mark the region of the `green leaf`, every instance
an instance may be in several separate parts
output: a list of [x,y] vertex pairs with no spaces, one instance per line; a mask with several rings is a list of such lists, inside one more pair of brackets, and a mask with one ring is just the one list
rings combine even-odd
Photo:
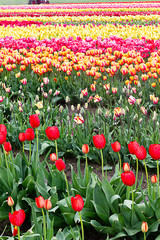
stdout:
[[111,235],[115,235],[116,233],[114,229],[110,227],[103,226],[98,222],[95,220],[91,220],[91,222],[90,222],[93,227],[99,232],[106,234],[107,234],[107,233]]
[[97,184],[93,192],[93,201],[92,201],[96,211],[97,215],[106,223],[108,223],[109,213],[109,209],[107,201],[104,193],[101,187]]
[[75,213],[65,212],[63,213],[62,214],[65,220],[68,225],[74,225],[74,219]]
[[109,240],[116,240],[122,237],[124,237],[128,235],[123,231],[119,233],[114,237]]
[[[51,196],[50,195],[47,190],[43,188],[40,184],[36,182],[35,185],[38,192],[38,193],[46,199],[47,199]],[[38,195],[38,194],[37,193],[37,195]]]
[[113,213],[119,213],[118,201],[117,199],[112,203],[111,204],[111,199],[115,194],[115,193],[110,183],[105,179],[103,179],[102,186],[102,188],[106,197],[107,202],[110,208]]

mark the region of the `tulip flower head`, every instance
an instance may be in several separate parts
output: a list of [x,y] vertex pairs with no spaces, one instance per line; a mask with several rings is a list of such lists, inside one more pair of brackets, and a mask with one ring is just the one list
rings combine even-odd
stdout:
[[47,129],[45,131],[47,136],[49,140],[57,140],[60,136],[59,130],[57,126],[50,126],[52,127],[47,127]]
[[22,143],[23,142],[26,140],[25,133],[20,133],[19,135],[19,139]]
[[157,160],[159,160],[160,158],[160,144],[151,144],[149,147],[149,153],[152,158],[152,159]]
[[71,204],[74,211],[78,211],[79,212],[83,209],[84,205],[84,203],[83,198],[79,195],[74,196],[76,197],[71,197]]
[[144,222],[144,220],[141,226],[141,230],[144,234],[145,233],[148,231],[148,226],[147,222]]
[[44,208],[47,210],[50,210],[52,208],[52,204],[50,200],[51,199],[46,199],[48,200],[45,200]]
[[7,204],[10,206],[13,206],[14,205],[14,201],[12,197],[10,195],[7,200]]
[[127,172],[123,172],[121,175],[121,179],[124,184],[128,186],[133,186],[135,183],[135,176],[133,172],[131,171],[125,171]]
[[45,201],[43,197],[42,196],[38,196],[40,197],[35,198],[36,206],[39,208],[43,208],[45,204]]
[[138,147],[139,147],[139,143],[135,141],[133,141],[129,143],[128,146],[128,147],[130,154],[135,155],[135,153]]
[[40,123],[40,120],[37,114],[33,114],[35,115],[30,115],[29,117],[29,121],[32,128],[36,128],[39,127]]
[[31,141],[33,140],[35,136],[34,131],[32,128],[27,128],[25,132],[25,136],[26,140]]
[[15,210],[13,214],[9,213],[9,219],[10,223],[14,226],[17,226],[18,227],[22,225],[25,219],[25,215],[26,216],[24,211],[25,210],[21,209],[17,211],[16,212]]
[[145,148],[143,147],[145,146],[141,146],[137,147],[137,148],[135,152],[136,157],[140,160],[144,160],[146,158],[147,154],[147,152]]
[[106,140],[104,135],[102,134],[97,135],[93,136],[93,142],[94,146],[98,149],[103,149],[104,148],[106,144]]
[[4,144],[4,148],[6,152],[7,153],[8,153],[12,150],[12,146],[11,146],[10,142],[5,142]]
[[56,153],[52,153],[51,155],[50,153],[50,160],[52,161],[56,161],[57,159]]
[[6,136],[4,132],[0,131],[0,145],[4,144],[6,140]]
[[89,148],[88,144],[84,144],[82,147],[82,151],[85,155],[86,154],[89,152]]
[[7,129],[5,125],[4,124],[0,124],[0,132],[3,132],[6,136],[7,134]]
[[119,152],[121,148],[121,144],[117,141],[113,143],[111,143],[112,150],[115,152]]
[[126,162],[127,163],[123,163],[123,171],[125,172],[130,171],[130,167],[128,163]]
[[63,171],[66,167],[66,166],[63,160],[61,159],[59,159],[55,161],[56,168],[60,171]]
[[151,182],[154,183],[152,184],[157,183],[157,175],[153,175],[152,177],[151,175]]

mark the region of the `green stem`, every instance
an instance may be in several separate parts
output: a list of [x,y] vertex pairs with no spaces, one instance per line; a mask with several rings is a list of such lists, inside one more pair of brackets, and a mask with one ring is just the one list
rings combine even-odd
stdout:
[[20,227],[18,227],[18,240],[20,240]]
[[150,197],[150,193],[148,179],[148,174],[147,167],[144,159],[143,161],[145,168],[146,176],[147,182],[148,194]]
[[45,216],[43,208],[40,210],[42,210],[43,220],[44,221],[43,226],[44,240],[46,240],[46,227]]
[[130,200],[130,186],[127,186],[126,197],[127,200]]
[[79,212],[79,214],[81,225],[82,236],[82,240],[84,240],[84,233],[83,222],[82,221],[81,212]]
[[[101,158],[102,168],[102,180],[104,176],[103,163],[103,153],[101,148],[100,150],[101,154]],[[107,177],[107,169],[106,171],[106,179]]]
[[136,175],[135,188],[136,190],[138,178],[138,158],[136,156]]
[[56,153],[57,158],[58,160],[58,149],[57,144],[57,140],[55,140]]
[[38,158],[38,131],[36,127],[36,131],[37,141],[37,148],[36,161],[36,166],[37,168]]
[[5,157],[6,163],[7,170],[9,168],[7,158],[5,150],[3,145],[2,145]]
[[157,180],[158,184],[157,182],[158,190],[158,197],[160,197],[159,188],[159,168],[158,159],[157,161]]
[[29,157],[29,164],[30,166],[31,158],[31,141],[29,141],[29,146],[30,150]]
[[153,192],[153,201],[156,197],[156,183],[154,183]]
[[70,197],[68,184],[68,181],[65,173],[63,169],[63,173],[65,178],[67,191],[68,193],[68,197]]
[[119,152],[117,152],[119,157],[119,164],[120,162],[119,166],[120,164],[119,171],[120,177],[121,175],[121,167],[122,169],[121,164],[121,158]]
[[22,142],[22,147],[24,153],[24,142]]
[[133,214],[134,206],[134,198],[133,187],[131,185],[132,195],[132,212]]
[[86,180],[87,184],[89,180],[88,170],[88,167],[87,154],[85,154],[86,158]]
[[144,231],[144,240],[146,240],[146,236]]
[[13,206],[11,206],[11,212],[13,215],[14,209],[13,211]]

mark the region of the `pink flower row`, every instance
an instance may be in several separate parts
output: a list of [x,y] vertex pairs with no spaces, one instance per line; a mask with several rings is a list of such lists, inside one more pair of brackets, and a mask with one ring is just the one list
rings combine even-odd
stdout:
[[67,11],[61,12],[24,12],[0,12],[0,17],[12,17],[16,16],[23,17],[29,16],[27,17],[35,17],[46,16],[50,17],[55,16],[92,16],[111,16],[109,17],[116,16],[126,16],[130,15],[134,16],[139,15],[160,15],[160,11],[145,11],[141,10],[143,11],[87,11],[73,12],[75,11],[69,12],[65,12]]
[[53,48],[53,51],[60,51],[63,46],[65,46],[69,49],[70,49],[74,52],[81,52],[86,53],[87,50],[100,49],[101,49],[103,53],[107,52],[107,48],[112,48],[113,51],[122,51],[125,53],[132,50],[138,51],[141,53],[142,57],[148,57],[150,52],[152,52],[157,51],[160,47],[160,40],[153,40],[147,39],[144,37],[141,39],[131,39],[133,38],[123,39],[116,36],[111,36],[108,38],[104,38],[103,40],[100,36],[95,40],[94,40],[90,37],[86,37],[84,41],[80,36],[73,40],[73,37],[65,38],[66,37],[48,39],[44,39],[40,41],[33,37],[27,38],[23,38],[15,40],[13,37],[10,37],[0,38],[0,48],[5,47],[5,48],[20,49],[24,48],[27,49],[45,46],[45,47],[49,47]]
[[106,3],[82,3],[84,4],[78,3],[59,4],[41,5],[27,5],[15,6],[11,5],[7,6],[0,6],[0,9],[38,9],[48,9],[52,8],[57,9],[69,9],[76,8],[80,9],[95,8],[149,8],[153,7],[156,8],[160,7],[160,2],[156,1],[157,2],[151,1],[153,2],[147,1],[149,2],[137,2],[133,4],[133,3],[126,2],[116,3],[118,2]]

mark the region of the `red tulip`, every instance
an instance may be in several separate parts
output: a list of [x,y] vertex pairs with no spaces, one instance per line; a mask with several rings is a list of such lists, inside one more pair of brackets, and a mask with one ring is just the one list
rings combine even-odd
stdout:
[[52,204],[50,200],[48,198],[46,201],[45,199],[45,203],[44,207],[46,210],[50,210],[52,208]]
[[45,131],[47,136],[49,140],[57,140],[60,136],[59,130],[57,126],[53,126],[51,127],[47,127],[47,129]]
[[63,171],[66,167],[66,166],[63,160],[61,159],[59,159],[55,161],[56,168],[60,171]]
[[30,116],[29,117],[29,121],[32,128],[36,128],[39,127],[40,123],[40,120],[37,114],[35,114]]
[[89,145],[88,144],[84,144],[82,147],[82,151],[85,155],[86,154],[89,152]]
[[98,135],[93,136],[93,140],[94,146],[98,149],[103,149],[104,148],[106,144],[106,140],[104,135],[102,134]]
[[4,144],[4,143],[6,140],[6,136],[4,132],[0,131],[0,145]]
[[152,159],[157,160],[159,160],[160,158],[160,144],[151,144],[149,147],[149,153],[152,158]]
[[19,140],[22,142],[24,142],[26,139],[25,133],[20,133],[19,136]]
[[12,150],[12,146],[11,146],[10,142],[5,142],[4,144],[4,148],[6,152],[10,152]]
[[5,125],[4,124],[0,124],[0,132],[4,132],[5,135],[7,135],[7,129]]
[[144,160],[146,158],[147,154],[147,152],[145,148],[143,147],[145,146],[141,146],[137,147],[135,154],[138,159],[140,160]]
[[23,209],[19,209],[21,210],[16,211],[15,210],[13,214],[9,213],[9,220],[12,225],[17,226],[18,226],[18,227],[22,225],[25,219],[25,213]]
[[84,205],[84,203],[83,198],[79,195],[74,196],[76,197],[71,197],[71,204],[74,211],[78,211],[79,212],[83,209]]
[[128,163],[123,163],[123,171],[126,172],[130,171],[130,167]]
[[123,172],[121,175],[121,178],[123,183],[128,186],[131,186],[135,184],[135,176],[133,172],[131,171],[125,171],[127,172]]
[[135,155],[136,150],[139,146],[139,143],[136,141],[131,141],[128,145],[128,147],[130,154]]
[[18,228],[19,227],[15,226],[13,232],[13,236],[16,236],[18,233]]
[[152,183],[156,183],[157,181],[157,175],[153,175],[152,177],[151,175],[151,181]]
[[26,140],[31,141],[33,140],[35,136],[34,131],[32,128],[27,128],[25,132],[25,136]]
[[50,153],[50,160],[52,161],[56,161],[57,159],[56,153],[52,153],[51,155]]
[[10,206],[13,206],[14,205],[14,201],[12,197],[10,195],[7,200],[7,204]]
[[42,196],[38,196],[40,197],[35,198],[36,206],[39,208],[43,208],[45,204],[45,201],[43,197]]
[[111,146],[114,152],[119,152],[121,148],[121,144],[117,141],[113,143],[111,143]]

